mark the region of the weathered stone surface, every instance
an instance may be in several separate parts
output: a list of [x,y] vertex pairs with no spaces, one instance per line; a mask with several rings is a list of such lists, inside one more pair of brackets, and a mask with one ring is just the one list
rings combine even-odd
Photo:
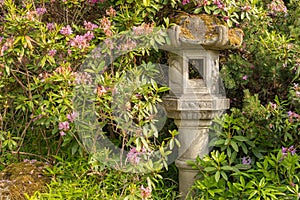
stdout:
[[179,139],[181,146],[178,151],[178,157],[175,163],[179,170],[179,189],[184,200],[188,192],[194,181],[194,177],[197,173],[197,170],[193,170],[186,162],[188,160],[193,160],[198,156],[202,157],[209,152],[208,144],[209,142],[209,128],[214,118],[220,116],[225,110],[229,108],[229,99],[226,99],[224,90],[219,77],[219,49],[237,48],[242,43],[243,37],[243,32],[239,29],[230,29],[221,21],[214,16],[204,15],[195,15],[183,14],[176,21],[177,24],[169,32],[171,44],[165,48],[170,52],[169,61],[169,80],[170,94],[164,97],[164,105],[168,113],[168,117],[174,118],[179,131]]
[[200,48],[196,45],[201,45],[207,49],[213,49],[218,50],[225,49],[236,48],[240,46],[243,40],[243,31],[237,28],[229,29],[225,23],[217,18],[217,17],[205,14],[193,15],[186,14],[182,14],[177,20],[177,25],[170,30],[171,46],[177,48]]
[[164,102],[165,108],[169,111],[208,111],[225,110],[229,108],[229,99],[227,99],[223,97],[217,98],[218,97],[212,98],[199,98],[195,97],[190,99],[189,98],[179,97],[179,98],[171,96],[169,96],[164,98]]

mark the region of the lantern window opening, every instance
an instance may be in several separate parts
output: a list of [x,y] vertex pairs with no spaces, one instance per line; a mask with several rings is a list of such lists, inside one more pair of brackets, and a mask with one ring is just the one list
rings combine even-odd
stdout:
[[204,77],[204,59],[189,59],[188,62],[188,79],[203,79]]

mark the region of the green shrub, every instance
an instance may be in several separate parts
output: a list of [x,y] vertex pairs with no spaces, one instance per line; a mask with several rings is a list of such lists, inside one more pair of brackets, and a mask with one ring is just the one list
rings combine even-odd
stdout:
[[132,174],[106,168],[100,171],[92,165],[88,164],[87,160],[81,158],[77,158],[72,161],[69,161],[57,158],[59,162],[54,166],[48,169],[47,174],[51,176],[52,180],[48,187],[49,191],[44,193],[38,192],[27,199],[105,199],[140,199],[144,198],[161,199],[175,199],[178,195],[174,190],[177,184],[172,181],[155,174]]
[[229,165],[229,157],[224,152],[214,151],[209,155],[205,156],[203,159],[197,158],[197,162],[193,164],[194,168],[199,169],[199,175],[193,187],[196,197],[200,199],[299,199],[300,190],[299,189],[299,167],[299,157],[295,152],[294,146],[289,148],[284,148],[278,152],[270,153],[262,158],[255,162],[249,158],[237,159],[235,165]]

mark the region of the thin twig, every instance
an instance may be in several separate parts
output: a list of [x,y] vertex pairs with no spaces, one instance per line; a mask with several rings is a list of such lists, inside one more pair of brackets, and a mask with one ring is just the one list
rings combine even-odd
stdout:
[[12,70],[11,73],[13,75],[16,80],[25,91],[27,91],[27,89],[23,84],[13,72]]
[[17,150],[17,152],[19,152],[23,144],[26,132],[29,127],[33,121],[34,118],[32,118],[25,127],[21,135],[21,137],[22,139],[20,144]]
[[11,153],[14,154],[20,155],[18,154],[23,155],[34,156],[46,161],[46,162],[50,163],[51,162],[47,159],[39,155],[31,153],[23,152],[12,151]]

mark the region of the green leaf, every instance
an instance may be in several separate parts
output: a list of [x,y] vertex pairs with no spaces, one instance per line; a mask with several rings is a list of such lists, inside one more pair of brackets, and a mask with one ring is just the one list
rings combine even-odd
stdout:
[[76,155],[75,154],[77,151],[79,146],[76,142],[72,147],[71,151],[72,155]]
[[204,6],[204,9],[207,14],[211,14],[211,12],[209,8],[210,7]]
[[253,198],[252,197],[256,195],[257,193],[256,189],[255,191],[254,191],[250,194],[248,198],[249,200]]
[[244,141],[248,141],[249,139],[245,137],[241,136],[233,136],[234,139],[238,141],[242,141],[240,142]]
[[254,155],[258,158],[262,158],[263,156],[260,152],[259,153],[257,149],[253,149],[252,151]]
[[223,171],[221,171],[221,174],[223,178],[224,178],[227,182],[228,178],[225,172]]
[[220,178],[220,171],[217,171],[215,175],[215,179],[217,183],[218,182]]
[[238,146],[235,141],[232,140],[231,143],[231,145],[236,152],[238,152],[239,151]]
[[243,143],[241,143],[241,145],[243,152],[247,155],[248,154],[248,150],[245,144]]
[[170,142],[169,146],[171,150],[174,148],[174,139],[171,139]]
[[235,161],[237,156],[237,152],[235,150],[231,155],[229,159],[229,163],[231,164]]
[[213,15],[216,15],[220,13],[222,11],[220,9],[216,9],[215,11],[214,9]]
[[218,140],[211,144],[214,146],[217,146],[225,143],[225,140],[223,139],[219,139],[221,140]]
[[245,187],[245,180],[243,176],[240,176],[240,181],[242,186]]
[[10,69],[8,65],[5,65],[5,70],[8,76],[10,75]]
[[225,141],[224,145],[226,145],[230,144],[231,140],[230,138],[227,138]]
[[239,171],[233,167],[229,166],[222,166],[221,169],[227,171]]
[[260,181],[259,184],[260,189],[261,188],[265,186],[266,184],[264,176]]
[[227,25],[230,27],[232,27],[233,24],[231,20],[227,20]]
[[218,170],[214,167],[206,167],[205,169],[204,167],[204,171],[209,172],[215,171]]
[[202,11],[202,7],[198,7],[200,8],[196,8],[194,11],[194,14],[198,14]]
[[241,15],[241,16],[242,21],[245,17],[245,12],[242,12]]
[[251,168],[251,165],[242,164],[238,164],[234,166],[235,168],[243,170],[246,170]]
[[[227,148],[227,155],[229,158],[233,155],[232,154],[231,148]],[[235,151],[234,150],[234,152],[235,152]]]

